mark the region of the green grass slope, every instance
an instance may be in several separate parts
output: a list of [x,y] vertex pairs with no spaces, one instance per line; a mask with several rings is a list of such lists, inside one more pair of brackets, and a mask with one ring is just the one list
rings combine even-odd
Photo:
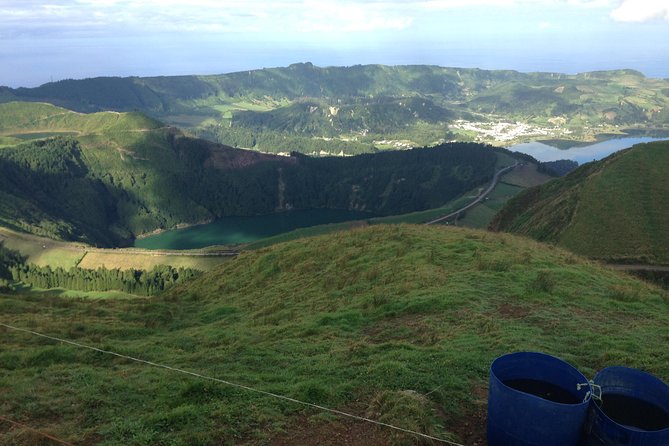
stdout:
[[[470,444],[481,443],[485,435],[486,391],[489,365],[494,358],[511,351],[535,350],[561,356],[591,378],[601,368],[616,364],[642,368],[665,380],[669,379],[669,300],[662,290],[564,251],[510,235],[451,228],[400,225],[366,228],[295,241],[244,254],[197,280],[154,299],[85,301],[70,298],[0,295],[0,321],[10,324],[304,400]],[[0,414],[76,444],[125,445],[271,445],[304,444],[303,438],[320,438],[319,444],[336,445],[354,431],[354,444],[418,444],[414,439],[362,424],[338,420],[314,410],[200,379],[0,328]],[[44,439],[0,426],[1,444],[41,445]]]
[[637,145],[630,149],[616,153],[601,161],[586,164],[565,177],[528,190],[511,200],[496,216],[491,225],[492,229],[526,235],[542,241],[548,241],[589,257],[615,262],[633,262],[669,264],[669,183],[666,179],[666,173],[669,168],[669,143],[664,142]]
[[163,124],[141,113],[135,112],[121,113],[108,111],[89,114],[83,114],[45,103],[9,102],[0,105],[0,147],[9,145],[27,140],[38,139],[54,136],[73,136],[85,134],[98,134],[105,133],[109,134],[127,132],[145,132],[161,128]]

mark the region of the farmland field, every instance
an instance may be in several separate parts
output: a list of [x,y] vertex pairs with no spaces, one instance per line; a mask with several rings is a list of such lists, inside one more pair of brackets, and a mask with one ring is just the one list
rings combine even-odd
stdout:
[[158,265],[168,265],[177,268],[182,267],[208,271],[224,262],[228,261],[231,257],[221,256],[199,256],[177,255],[168,255],[156,254],[149,251],[145,253],[124,253],[123,250],[88,251],[81,261],[78,266],[88,269],[95,269],[100,267],[104,267],[108,269],[132,269],[149,270]]
[[122,249],[105,249],[95,248],[79,243],[55,241],[49,239],[28,234],[15,232],[4,228],[0,228],[0,240],[6,247],[19,252],[26,257],[27,262],[42,266],[60,267],[67,269],[76,266],[89,269],[96,269],[102,267],[109,269],[141,269],[148,270],[158,265],[168,265],[177,268],[182,267],[207,271],[228,260],[227,256],[210,256],[190,255],[186,252],[179,252],[173,255],[134,248],[129,252]]

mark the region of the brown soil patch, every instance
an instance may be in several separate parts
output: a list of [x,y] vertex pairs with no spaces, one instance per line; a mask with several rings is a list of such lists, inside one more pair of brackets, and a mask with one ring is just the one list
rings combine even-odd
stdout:
[[442,337],[425,321],[425,317],[421,315],[404,315],[399,317],[382,321],[365,330],[363,333],[367,337],[366,341],[373,344],[377,344],[397,340],[407,341],[415,345],[433,345]]
[[286,432],[278,435],[268,442],[272,446],[391,446],[390,434],[387,429],[364,422],[351,419],[339,419],[331,421],[312,421],[307,417],[303,415],[286,428]]
[[465,416],[452,426],[451,431],[456,434],[462,444],[469,446],[487,446],[487,439],[486,435],[487,429],[487,405],[488,389],[484,386],[471,383],[472,395],[475,399],[475,408],[467,412]]
[[469,446],[487,446],[486,430],[487,416],[487,406],[482,406],[474,412],[470,412],[452,431],[461,440],[462,444]]
[[504,303],[498,307],[496,313],[496,314],[502,317],[512,319],[518,319],[523,318],[527,316],[531,313],[531,309],[527,307],[524,307],[508,303]]
[[219,144],[212,143],[208,145],[209,153],[209,158],[204,162],[205,166],[223,170],[228,169],[237,169],[247,167],[262,161],[279,161],[286,164],[294,164],[298,161],[295,158],[261,153],[250,150],[235,149],[230,147]]

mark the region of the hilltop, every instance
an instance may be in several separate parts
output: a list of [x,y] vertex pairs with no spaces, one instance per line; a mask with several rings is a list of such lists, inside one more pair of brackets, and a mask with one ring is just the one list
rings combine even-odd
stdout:
[[[197,280],[152,299],[90,301],[59,297],[42,298],[18,295],[0,295],[0,321],[71,340],[335,408],[469,444],[485,437],[486,390],[489,364],[497,356],[516,350],[537,350],[563,357],[589,377],[604,367],[616,364],[642,368],[666,380],[669,376],[668,332],[669,302],[664,291],[557,248],[510,235],[451,228],[398,225],[372,227],[290,242],[242,255]],[[418,444],[414,439],[230,387],[1,328],[4,347],[0,353],[0,405],[18,421],[76,444],[162,444],[181,445],[232,444],[261,445],[316,444],[335,445],[343,438],[355,445]],[[44,439],[15,430],[5,432],[5,441],[33,445]]]
[[497,71],[420,65],[404,66],[360,65],[349,67],[317,67],[307,62],[280,68],[271,68],[210,76],[108,77],[53,82],[34,88],[0,89],[0,101],[43,101],[82,112],[107,110],[126,111],[139,110],[164,122],[185,128],[204,137],[229,145],[274,152],[358,153],[390,148],[430,145],[452,139],[498,143],[539,139],[587,140],[629,132],[666,132],[669,125],[669,80],[647,78],[634,70],[612,70],[569,75],[557,73],[523,73],[506,70]]
[[290,209],[355,209],[377,215],[389,215],[435,208],[488,181],[494,175],[499,151],[485,145],[469,143],[445,143],[435,147],[346,157],[311,158],[303,155],[279,156],[238,149],[187,136],[175,128],[166,126],[137,112],[124,113],[108,112],[81,114],[47,104],[31,103],[0,103],[0,136],[6,145],[0,149],[0,226],[57,239],[74,240],[106,246],[119,245],[141,234],[182,224],[195,224],[226,216],[263,215]]
[[514,198],[496,215],[491,225],[491,229],[530,236],[538,240],[553,243],[585,256],[612,262],[669,264],[669,233],[666,229],[669,218],[669,184],[666,180],[666,174],[669,167],[669,142],[656,142],[637,145],[631,148],[614,154],[602,160],[586,164],[564,177],[525,191]]
[[103,132],[126,131],[145,131],[155,129],[163,126],[161,123],[142,114],[137,112],[120,113],[107,111],[98,113],[88,114],[79,113],[46,103],[34,103],[11,102],[0,105],[0,132],[5,135],[15,132],[14,137],[20,139],[25,135],[36,133],[41,134],[51,130],[55,134],[61,133],[70,134],[86,134]]

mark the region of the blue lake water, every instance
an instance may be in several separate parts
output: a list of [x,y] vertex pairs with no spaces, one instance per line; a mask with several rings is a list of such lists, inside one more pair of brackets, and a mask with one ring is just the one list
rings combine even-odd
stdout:
[[146,249],[195,249],[215,245],[221,245],[243,243],[249,242],[291,231],[298,228],[370,218],[373,214],[356,211],[325,209],[291,211],[261,216],[241,217],[225,217],[208,224],[167,231],[154,235],[136,240],[134,246]]
[[566,149],[561,149],[539,142],[533,142],[518,144],[508,147],[509,150],[516,151],[528,154],[540,161],[553,161],[563,159],[568,159],[576,161],[580,164],[601,159],[613,153],[640,143],[644,143],[666,139],[668,138],[638,137],[626,137],[622,138],[612,139],[588,145],[579,145],[570,147]]

